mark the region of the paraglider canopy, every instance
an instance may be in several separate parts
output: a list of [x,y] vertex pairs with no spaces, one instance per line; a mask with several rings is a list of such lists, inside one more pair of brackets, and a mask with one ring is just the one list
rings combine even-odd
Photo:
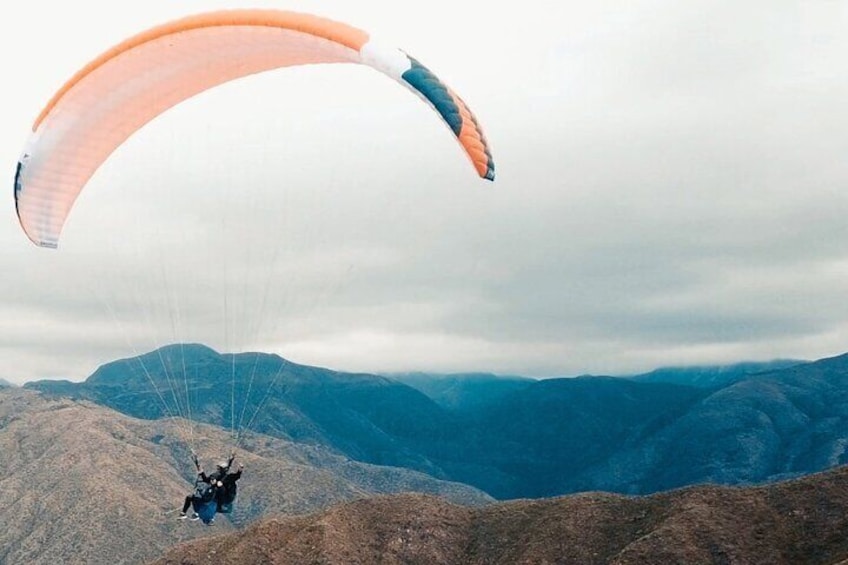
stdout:
[[121,42],[78,71],[52,98],[35,121],[32,134],[18,163],[14,191],[18,219],[27,236],[38,246],[56,248],[64,224],[78,195],[99,166],[134,132],[167,109],[207,89],[244,76],[283,67],[320,63],[356,63],[372,67],[398,81],[425,100],[448,126],[481,178],[494,180],[494,162],[482,129],[467,105],[430,70],[398,48],[384,46],[360,29],[313,15],[273,10],[232,10],[199,14],[158,26]]

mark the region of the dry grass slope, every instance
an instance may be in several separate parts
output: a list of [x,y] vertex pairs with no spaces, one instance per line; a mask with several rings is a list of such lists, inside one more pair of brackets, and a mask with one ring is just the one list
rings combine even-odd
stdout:
[[176,520],[177,508],[191,488],[193,473],[184,439],[191,435],[199,453],[216,458],[230,450],[228,431],[210,426],[194,426],[190,431],[181,420],[146,421],[134,419],[92,404],[62,400],[46,400],[33,391],[0,390],[0,494],[0,561],[3,565],[76,564],[135,564],[155,559],[176,543],[230,531],[263,515],[295,515],[320,510],[342,502],[388,492],[420,491],[438,494],[463,503],[486,504],[491,498],[471,487],[440,481],[411,471],[360,464],[318,448],[312,448],[265,436],[253,436],[239,452],[239,460],[247,465],[233,522],[221,517],[213,528]]
[[848,467],[789,482],[754,488],[696,487],[645,497],[631,497],[594,493],[545,500],[505,502],[480,508],[461,507],[426,495],[398,495],[351,502],[308,517],[267,519],[239,533],[226,534],[175,548],[153,565],[262,564],[563,564],[821,564],[843,562],[848,558],[848,541],[844,534],[848,525]]

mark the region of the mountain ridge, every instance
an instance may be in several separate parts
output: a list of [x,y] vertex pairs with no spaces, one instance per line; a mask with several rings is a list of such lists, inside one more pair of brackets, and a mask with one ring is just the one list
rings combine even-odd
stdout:
[[848,543],[843,535],[848,523],[844,509],[848,503],[848,469],[843,467],[801,479],[759,487],[737,488],[705,485],[642,497],[632,497],[596,492],[549,499],[502,502],[479,508],[461,508],[438,499],[421,495],[383,496],[346,503],[312,515],[295,518],[268,518],[238,532],[177,546],[150,565],[191,565],[212,562],[226,564],[387,563],[422,564],[572,563],[622,565],[636,563],[726,563],[813,564],[842,562],[848,558]]

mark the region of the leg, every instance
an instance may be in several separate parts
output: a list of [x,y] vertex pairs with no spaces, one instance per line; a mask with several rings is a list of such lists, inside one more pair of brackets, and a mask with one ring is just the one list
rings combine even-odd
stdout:
[[192,499],[192,497],[193,496],[189,495],[185,497],[185,500],[182,509],[181,514],[185,514],[191,505]]

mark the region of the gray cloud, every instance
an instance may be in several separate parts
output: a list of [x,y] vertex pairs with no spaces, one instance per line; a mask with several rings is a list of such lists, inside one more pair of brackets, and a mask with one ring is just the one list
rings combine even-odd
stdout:
[[[465,96],[486,128],[498,164],[498,179],[492,186],[479,183],[445,129],[416,98],[366,69],[300,70],[257,77],[203,95],[167,113],[131,138],[99,171],[78,203],[57,254],[26,247],[10,210],[0,228],[6,307],[0,326],[4,365],[0,376],[15,381],[54,374],[82,378],[102,361],[174,340],[202,341],[220,349],[263,348],[301,361],[358,370],[487,370],[544,376],[646,370],[658,365],[826,355],[844,351],[848,314],[843,298],[848,262],[845,139],[848,116],[842,109],[848,93],[846,15],[835,3],[711,2],[680,3],[648,1],[627,4],[487,6],[488,25],[470,31],[460,22],[430,21],[445,37],[434,49],[423,25],[399,29],[429,64]],[[365,12],[379,21],[377,5],[365,4]],[[9,109],[7,124],[26,127]],[[3,154],[14,162],[18,139]],[[455,9],[469,17],[475,7],[463,4]]]

